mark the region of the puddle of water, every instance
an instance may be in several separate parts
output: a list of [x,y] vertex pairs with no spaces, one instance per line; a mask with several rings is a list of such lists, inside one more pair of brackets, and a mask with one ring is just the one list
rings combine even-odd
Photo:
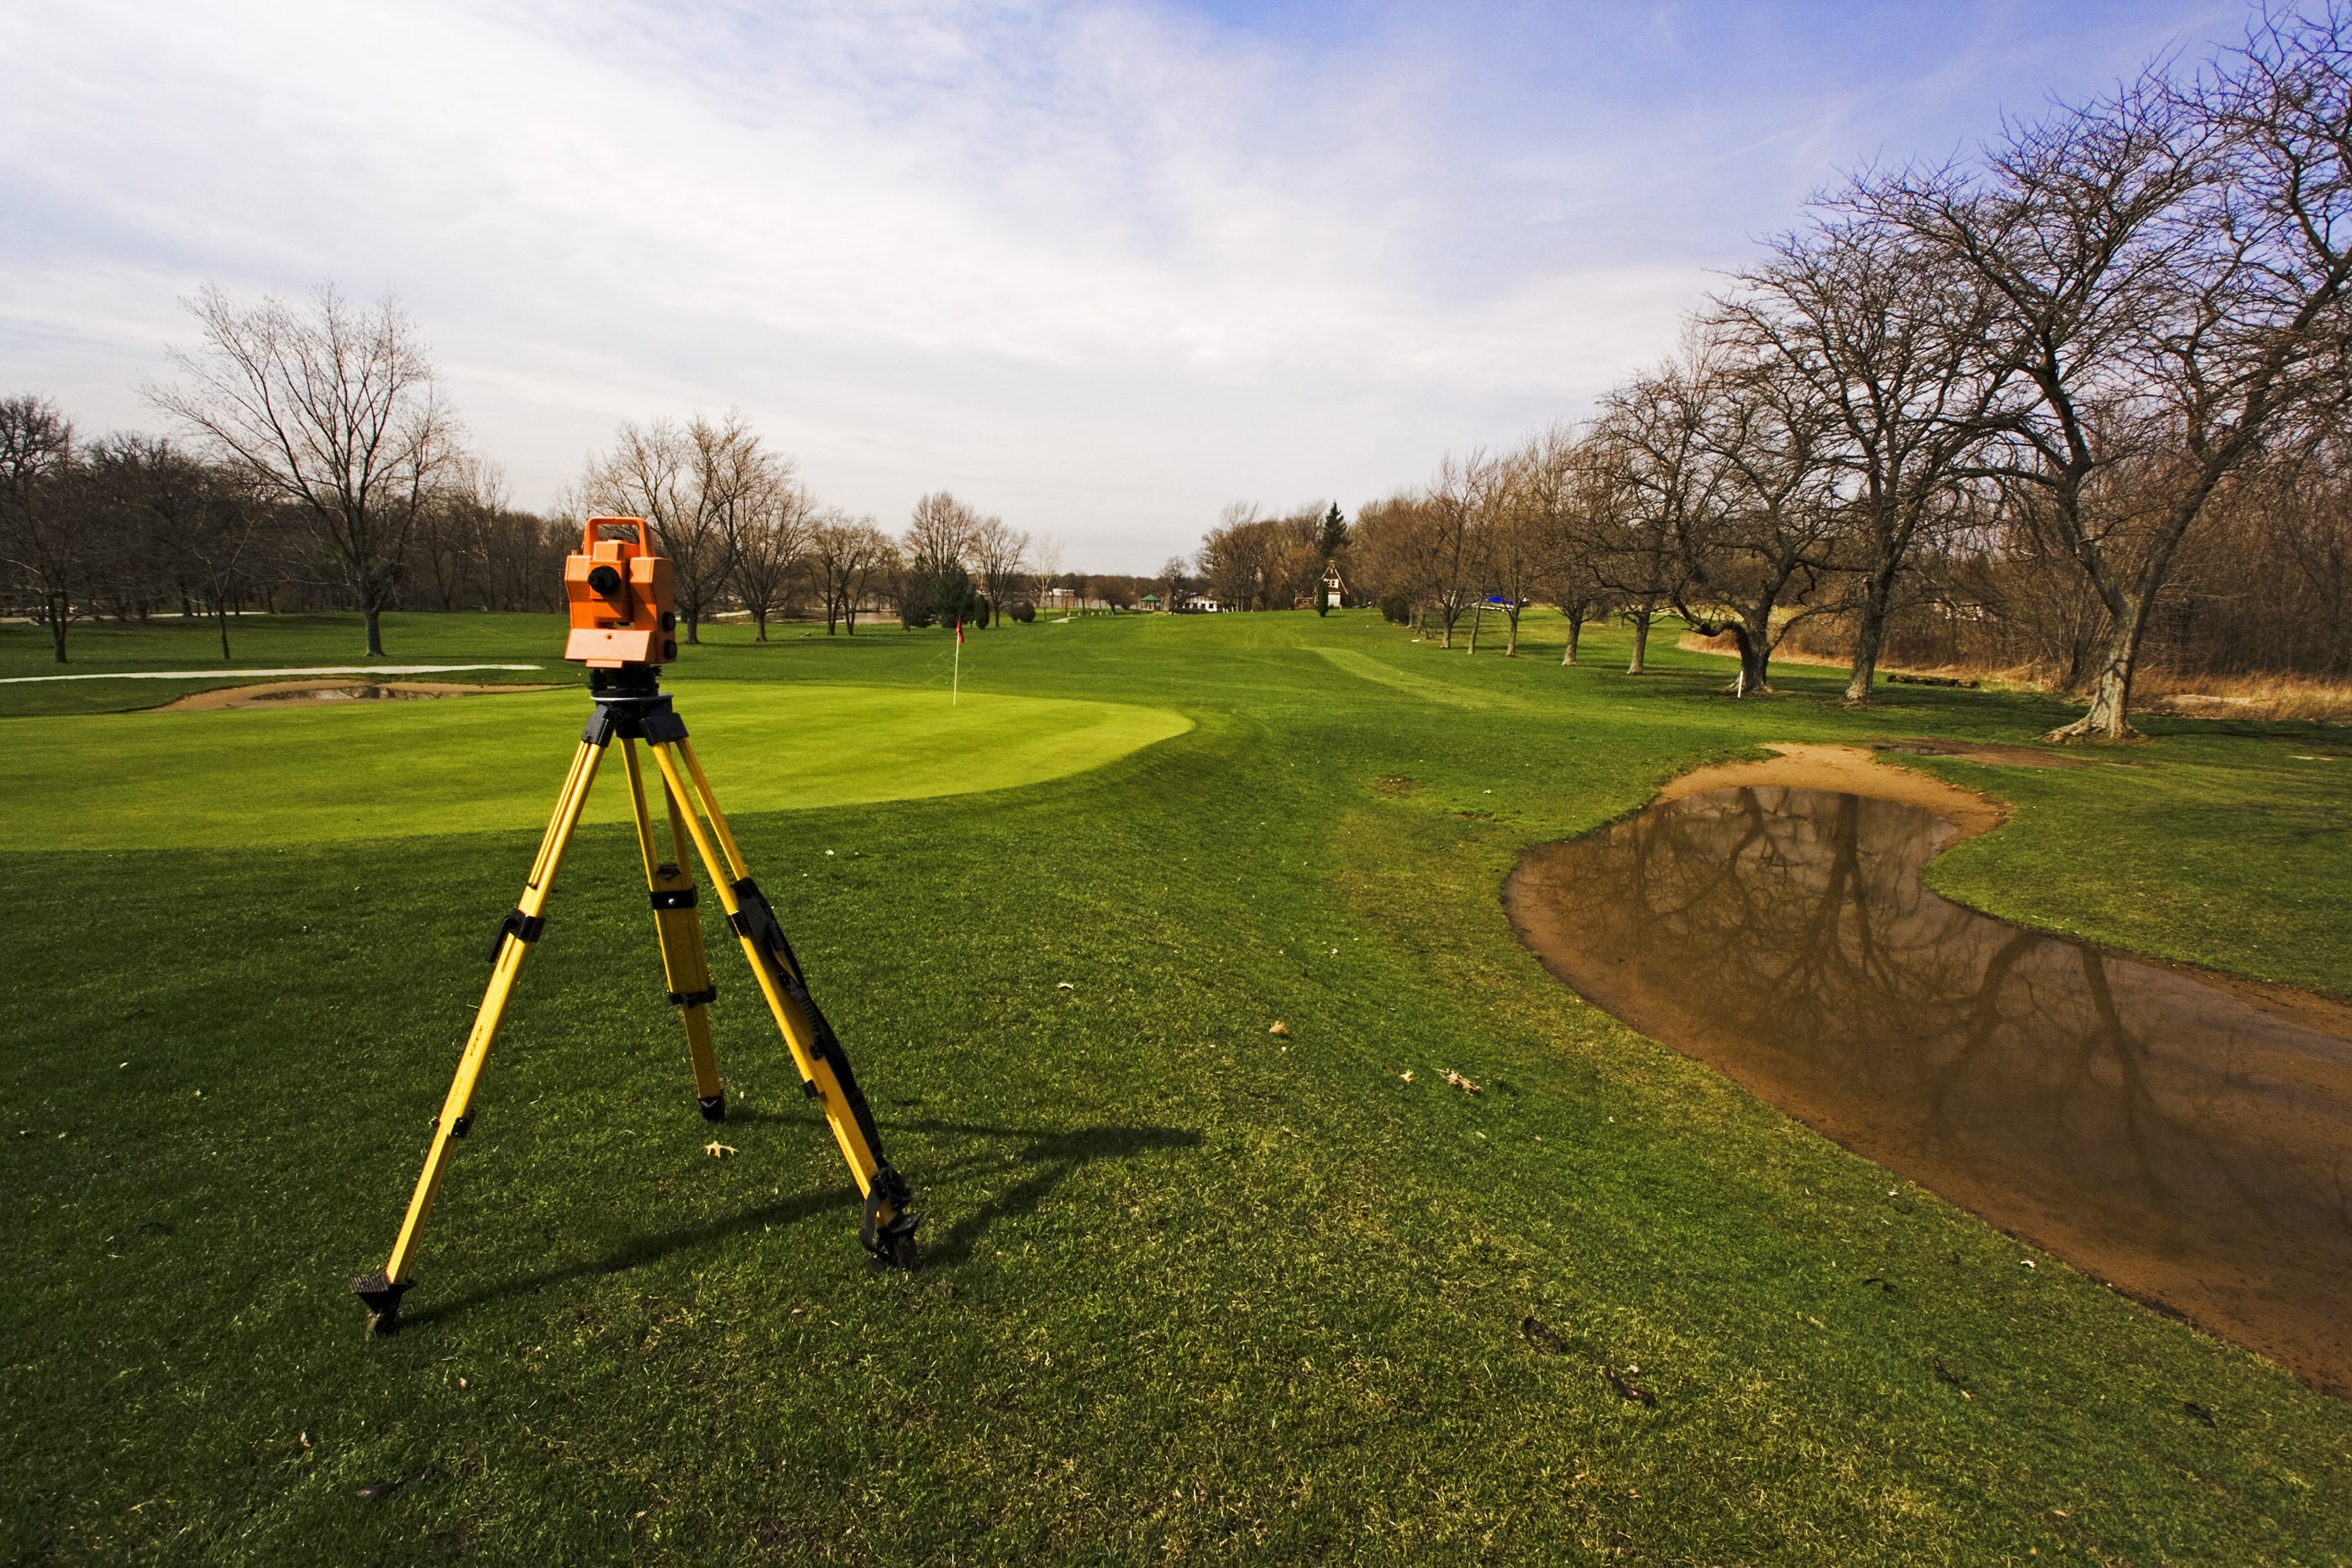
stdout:
[[1798,788],[1727,789],[1664,802],[1595,835],[1528,852],[1506,895],[1515,925],[1556,976],[1634,1028],[1709,1065],[1826,1135],[2101,1279],[2276,1360],[2321,1389],[2352,1397],[2352,1040],[2180,972],[2021,929],[1945,901],[1923,886],[1919,870],[1958,830],[1918,805]]

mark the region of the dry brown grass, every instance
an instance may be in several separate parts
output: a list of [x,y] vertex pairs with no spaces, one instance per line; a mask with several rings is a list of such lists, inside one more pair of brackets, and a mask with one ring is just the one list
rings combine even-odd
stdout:
[[[2160,716],[2310,721],[2352,725],[2352,681],[2287,675],[2185,675],[2147,671],[2135,683],[2132,711]],[[1911,665],[1882,662],[1882,673],[1945,676],[1980,681],[1984,685],[2057,690],[2049,672],[2031,665],[1998,668],[1980,665]],[[1728,633],[1706,639],[1685,632],[1677,643],[1684,650],[1736,656],[1736,643]],[[1848,660],[1796,651],[1785,645],[1773,655],[1775,664],[1843,666]]]
[[2336,724],[2352,723],[2352,683],[2305,677],[2265,675],[2225,676],[2175,676],[2153,673],[2139,679],[2134,706],[2151,714],[2203,718],[2238,717],[2283,720],[2305,720]]

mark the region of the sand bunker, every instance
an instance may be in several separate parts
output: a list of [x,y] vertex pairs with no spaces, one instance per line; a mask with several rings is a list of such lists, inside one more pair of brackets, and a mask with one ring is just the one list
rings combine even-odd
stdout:
[[198,711],[331,706],[377,701],[420,700],[446,697],[534,692],[556,689],[550,685],[418,683],[331,680],[283,682],[224,687],[191,695],[164,705],[158,711]]

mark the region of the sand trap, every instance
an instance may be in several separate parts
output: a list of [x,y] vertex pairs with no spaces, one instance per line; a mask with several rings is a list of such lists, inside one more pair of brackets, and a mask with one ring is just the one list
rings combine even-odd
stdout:
[[362,682],[342,681],[283,682],[224,687],[186,695],[154,710],[166,712],[240,709],[312,707],[393,700],[422,700],[445,697],[535,692],[555,689],[552,685]]
[[1700,768],[1670,781],[1656,797],[1661,803],[1716,790],[1747,787],[1788,787],[1855,794],[1923,807],[1954,821],[1965,837],[1990,831],[2006,819],[2006,807],[1984,796],[1908,768],[1880,765],[1868,748],[1835,745],[1776,743],[1765,747],[1780,754],[1770,760],[1727,763]]

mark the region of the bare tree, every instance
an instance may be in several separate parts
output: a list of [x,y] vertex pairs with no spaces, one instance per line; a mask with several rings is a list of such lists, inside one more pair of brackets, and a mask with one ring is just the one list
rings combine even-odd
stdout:
[[1215,527],[1205,535],[1195,559],[1210,596],[1232,611],[1249,611],[1258,608],[1272,573],[1271,555],[1275,541],[1256,505],[1236,502],[1225,506]]
[[121,535],[135,552],[171,570],[181,585],[193,584],[214,617],[223,660],[232,658],[228,618],[243,570],[259,538],[269,500],[257,492],[243,467],[208,466],[163,438],[118,434],[95,445],[89,455],[92,488],[122,519]]
[[814,548],[817,512],[814,502],[798,480],[790,459],[755,449],[744,455],[741,470],[719,512],[728,542],[730,582],[738,603],[753,617],[758,641],[768,641],[767,622],[782,610]]
[[1813,226],[1773,240],[1769,260],[1740,276],[1738,287],[1717,303],[1717,318],[1810,386],[1816,402],[1833,415],[1853,574],[1848,605],[1854,623],[1853,657],[1845,699],[1858,705],[1872,702],[1874,674],[1900,584],[1958,472],[1985,442],[2011,372],[1982,352],[1991,308],[1989,292],[1965,268],[1884,219],[1874,184],[1866,180],[1826,202]]
[[1587,491],[1592,484],[1576,432],[1563,424],[1555,424],[1531,438],[1516,456],[1513,497],[1517,527],[1524,532],[1535,591],[1558,607],[1568,623],[1562,667],[1576,664],[1582,628],[1589,618],[1610,609],[1610,599],[1593,567]]
[[980,577],[982,591],[989,601],[992,618],[1000,622],[1020,591],[1027,568],[1032,540],[1026,532],[1012,528],[998,517],[982,517],[972,531],[969,548],[972,563]]
[[[1841,528],[1832,444],[1837,418],[1811,383],[1767,346],[1701,338],[1692,357],[1659,379],[1661,396],[1677,405],[1697,432],[1698,454],[1690,504],[1671,508],[1673,542],[1679,559],[1669,598],[1677,614],[1699,635],[1732,634],[1740,657],[1739,696],[1769,691],[1770,657],[1791,626],[1832,606],[1814,597],[1840,566],[1835,551]],[[1782,613],[1790,601],[1801,607],[1792,616]]]
[[835,634],[836,624],[845,624],[848,633],[854,635],[856,616],[874,572],[890,556],[890,544],[870,517],[853,520],[836,510],[826,510],[812,528],[808,559],[824,605],[827,636]]
[[2183,89],[2152,70],[2101,104],[2011,128],[1983,176],[1916,172],[1885,186],[1876,210],[1969,271],[1996,302],[1990,345],[2031,389],[2011,412],[2003,478],[2040,488],[2053,527],[2089,579],[2108,613],[2108,635],[2089,712],[2050,738],[2128,739],[2129,693],[2150,613],[2187,535],[2232,476],[2256,458],[2277,428],[2310,415],[2331,419],[2345,401],[2346,288],[2352,280],[2352,81],[2347,81],[2347,21],[2333,5],[2323,16],[2260,23],[2244,48]]
[[624,422],[612,450],[592,463],[582,486],[584,503],[598,511],[645,517],[653,528],[660,550],[671,559],[678,613],[686,625],[688,643],[698,643],[699,622],[719,607],[728,585],[730,560],[728,518],[748,483],[760,439],[740,414],[733,413],[717,425],[698,413],[682,429],[665,416],[644,427]]
[[74,459],[73,426],[55,406],[37,396],[16,396],[0,401],[0,555],[34,591],[51,634],[55,662],[67,663],[67,627],[83,546],[74,498],[67,490]]
[[333,559],[363,614],[368,656],[383,654],[380,615],[394,601],[408,537],[426,506],[434,482],[458,453],[457,423],[439,401],[434,370],[410,319],[389,296],[373,308],[353,308],[330,284],[315,290],[307,312],[274,298],[242,309],[209,285],[188,306],[204,340],[194,351],[170,350],[185,384],[143,386],[144,396],[299,511]]
[[1669,375],[1653,373],[1608,394],[1602,416],[1581,449],[1589,465],[1577,517],[1584,531],[1584,558],[1634,632],[1627,674],[1644,674],[1649,635],[1661,607],[1670,603],[1683,582],[1685,564],[1681,545],[1689,514],[1713,507],[1712,486],[1719,478],[1707,460],[1706,435],[1697,408],[1677,392]]
[[909,627],[969,619],[975,606],[970,570],[971,553],[982,519],[974,510],[944,490],[923,496],[916,505],[903,539],[903,561],[899,596],[902,624]]
[[1441,627],[1441,648],[1451,650],[1457,622],[1483,595],[1482,485],[1489,463],[1484,452],[1474,451],[1465,460],[1445,455],[1435,476],[1414,498],[1419,518],[1412,570],[1418,579],[1425,612],[1436,614]]
[[1171,556],[1163,562],[1157,578],[1162,596],[1162,609],[1172,612],[1179,609],[1186,592],[1189,580],[1190,565],[1183,556]]
[[856,617],[860,609],[878,601],[884,585],[896,580],[903,566],[896,543],[867,516],[856,525],[865,537],[866,548],[855,557],[846,576],[843,604],[845,628],[854,636]]

